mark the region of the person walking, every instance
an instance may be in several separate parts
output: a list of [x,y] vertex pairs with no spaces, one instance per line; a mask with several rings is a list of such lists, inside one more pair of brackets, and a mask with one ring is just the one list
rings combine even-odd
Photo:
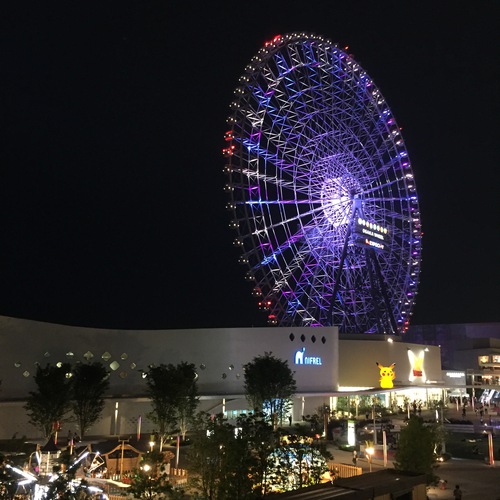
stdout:
[[462,491],[459,486],[458,483],[453,491],[453,495],[456,500],[461,500],[462,498]]

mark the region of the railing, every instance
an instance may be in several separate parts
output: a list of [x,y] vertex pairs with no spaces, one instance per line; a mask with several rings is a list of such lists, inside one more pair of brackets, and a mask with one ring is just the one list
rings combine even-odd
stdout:
[[176,485],[180,485],[187,484],[188,477],[188,473],[186,469],[175,468],[171,468],[170,473],[170,481]]
[[328,465],[330,472],[333,476],[341,478],[345,478],[357,476],[362,474],[362,468],[360,467],[350,465],[341,463],[337,463],[329,460]]

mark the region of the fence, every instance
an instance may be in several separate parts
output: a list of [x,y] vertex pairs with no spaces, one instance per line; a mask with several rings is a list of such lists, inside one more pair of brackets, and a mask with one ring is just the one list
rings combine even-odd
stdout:
[[169,475],[170,482],[178,486],[181,485],[187,484],[188,476],[187,469],[171,468],[170,471],[170,477]]
[[332,461],[328,461],[328,466],[330,473],[336,477],[341,478],[346,478],[361,475],[362,473],[362,468],[360,467],[340,463],[336,463]]

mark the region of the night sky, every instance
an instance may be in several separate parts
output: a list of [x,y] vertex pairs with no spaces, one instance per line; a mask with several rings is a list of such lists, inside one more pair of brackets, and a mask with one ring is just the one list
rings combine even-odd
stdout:
[[303,30],[324,36],[348,48],[382,92],[402,129],[416,179],[424,234],[422,272],[412,324],[500,321],[499,224],[499,5],[496,1],[455,2],[348,1],[246,1],[221,2],[106,1],[96,2],[15,2],[2,13],[0,64],[1,181],[0,186],[0,315],[75,325],[125,329],[266,326],[266,316],[258,310],[233,246],[222,173],[225,121],[240,74],[265,41],[279,34]]

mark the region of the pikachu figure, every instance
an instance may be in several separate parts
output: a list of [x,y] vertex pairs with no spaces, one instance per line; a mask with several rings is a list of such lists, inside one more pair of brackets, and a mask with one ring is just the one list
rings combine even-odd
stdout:
[[389,366],[384,366],[376,362],[376,364],[380,371],[380,380],[379,378],[381,388],[388,389],[393,388],[393,381],[396,375],[393,369],[395,367],[395,363],[393,363]]

